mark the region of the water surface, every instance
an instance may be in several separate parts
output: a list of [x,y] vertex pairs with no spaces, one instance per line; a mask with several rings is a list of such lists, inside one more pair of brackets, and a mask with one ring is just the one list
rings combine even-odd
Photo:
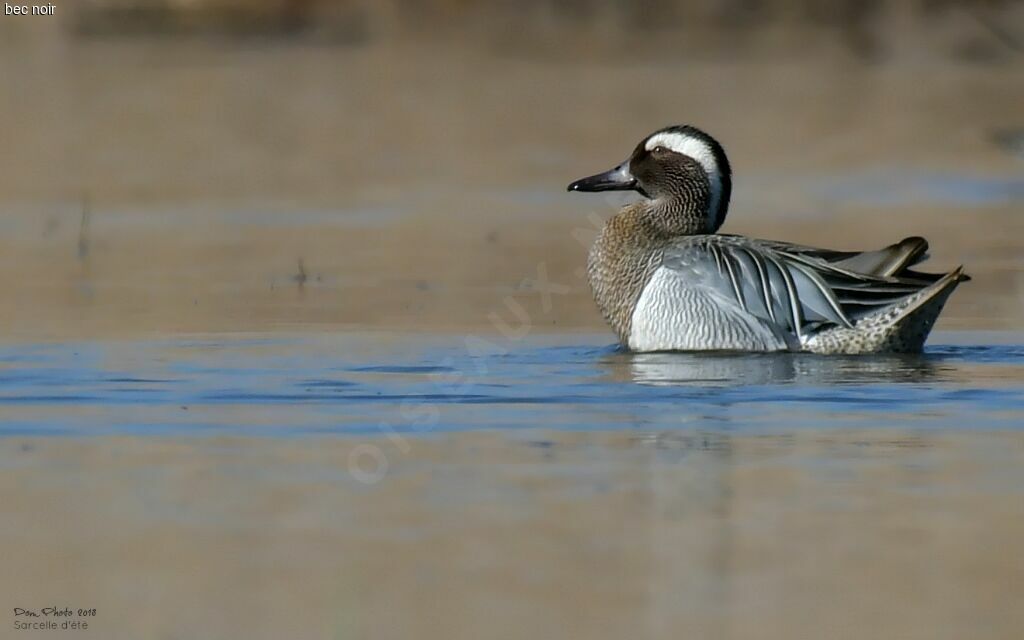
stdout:
[[[477,335],[420,337],[390,333],[206,336],[162,340],[8,345],[0,349],[0,401],[5,417],[0,426],[3,434],[218,434],[296,437],[311,434],[374,434],[381,430],[441,433],[480,429],[622,430],[717,429],[744,432],[895,425],[931,428],[1012,429],[1021,427],[1024,387],[1024,337],[1012,333],[946,334],[954,343],[931,345],[925,354],[865,357],[826,357],[809,354],[628,354],[609,344],[606,336],[549,336],[519,341]],[[998,344],[969,344],[984,337]]]
[[1011,638],[1024,626],[1019,600],[1024,561],[1024,336],[1013,333],[940,333],[922,356],[840,358],[797,355],[630,355],[609,346],[607,336],[551,334],[516,340],[479,335],[285,334],[180,336],[168,339],[15,344],[0,346],[0,543],[8,551],[0,602],[97,607],[100,614],[84,637],[288,637],[299,624],[308,637],[544,638],[553,629],[578,637],[819,638],[823,629],[879,629],[900,638],[970,637]]

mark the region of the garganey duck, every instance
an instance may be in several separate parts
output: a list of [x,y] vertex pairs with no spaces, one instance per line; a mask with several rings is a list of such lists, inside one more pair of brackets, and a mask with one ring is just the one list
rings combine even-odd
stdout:
[[588,275],[598,307],[624,346],[634,351],[802,351],[826,354],[853,354],[920,351],[947,298],[960,282],[968,279],[961,266],[947,274],[922,273],[909,269],[926,257],[927,241],[915,236],[873,252],[838,251],[717,233],[726,216],[732,186],[730,167],[722,146],[708,134],[692,126],[673,126],[654,132],[639,143],[628,160],[611,170],[571,183],[569,191],[635,190],[644,198],[626,206],[607,221],[589,253]]

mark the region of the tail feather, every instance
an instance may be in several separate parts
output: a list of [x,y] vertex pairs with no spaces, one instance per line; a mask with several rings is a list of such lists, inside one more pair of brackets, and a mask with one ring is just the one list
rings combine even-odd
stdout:
[[805,346],[808,350],[819,353],[840,353],[853,354],[876,353],[905,353],[922,351],[925,342],[948,298],[958,284],[968,279],[961,266],[919,291],[905,298],[900,302],[862,318],[852,328],[838,327],[828,329],[810,337]]
[[886,339],[887,351],[898,352],[916,352],[921,350],[948,298],[956,287],[966,278],[961,265],[909,300],[907,304],[897,306],[899,312],[893,320]]

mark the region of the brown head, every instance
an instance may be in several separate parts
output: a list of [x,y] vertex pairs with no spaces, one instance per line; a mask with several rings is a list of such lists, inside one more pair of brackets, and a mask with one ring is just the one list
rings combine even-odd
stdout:
[[653,133],[640,142],[627,160],[611,170],[575,181],[568,186],[568,190],[590,192],[616,190],[633,190],[648,199],[650,213],[679,233],[715,233],[725,220],[731,193],[731,171],[725,152],[719,143],[703,131],[688,125],[665,127]]

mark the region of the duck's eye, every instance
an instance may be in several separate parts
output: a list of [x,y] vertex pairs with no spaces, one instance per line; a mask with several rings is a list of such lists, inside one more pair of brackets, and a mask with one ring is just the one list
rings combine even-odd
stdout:
[[653,153],[658,154],[663,154],[667,152],[667,149],[661,145],[657,146],[653,149]]

